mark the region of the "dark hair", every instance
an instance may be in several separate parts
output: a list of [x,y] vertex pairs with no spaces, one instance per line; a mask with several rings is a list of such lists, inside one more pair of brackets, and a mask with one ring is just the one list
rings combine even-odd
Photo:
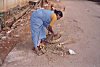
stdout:
[[54,12],[55,14],[60,16],[63,17],[63,15],[62,11],[56,10],[54,10]]

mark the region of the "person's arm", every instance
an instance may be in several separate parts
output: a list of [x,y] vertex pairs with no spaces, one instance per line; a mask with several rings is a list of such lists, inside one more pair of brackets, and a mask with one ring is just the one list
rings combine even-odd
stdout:
[[54,24],[57,20],[57,18],[56,14],[52,14],[51,16],[51,20],[50,25],[52,28]]
[[51,26],[49,24],[48,29],[48,35],[51,31],[52,36],[57,36],[57,34],[55,34]]
[[54,33],[54,32],[51,26],[49,25],[47,29],[49,34],[50,31],[53,35]]
[[56,14],[52,14],[51,17],[51,21],[49,26],[48,27],[48,31],[52,33],[53,35],[54,33],[54,32],[52,28],[57,19],[57,18]]

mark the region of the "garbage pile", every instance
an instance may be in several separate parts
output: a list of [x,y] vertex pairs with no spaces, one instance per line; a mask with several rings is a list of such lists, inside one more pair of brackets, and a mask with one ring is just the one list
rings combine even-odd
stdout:
[[71,49],[69,49],[63,46],[66,44],[70,44],[69,43],[73,42],[73,39],[67,38],[69,39],[63,42],[59,41],[61,40],[61,34],[56,35],[58,36],[53,37],[49,34],[48,36],[47,34],[47,39],[45,39],[49,42],[47,43],[45,48],[42,48],[42,51],[47,54],[50,53],[52,53],[60,56],[73,55],[77,53],[75,52]]

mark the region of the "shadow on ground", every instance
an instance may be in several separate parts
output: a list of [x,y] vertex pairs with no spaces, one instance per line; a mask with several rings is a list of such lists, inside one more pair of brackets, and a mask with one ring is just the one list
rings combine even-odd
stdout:
[[100,5],[100,0],[87,0],[90,1],[96,2],[96,4]]
[[100,0],[87,0],[89,1],[100,2]]

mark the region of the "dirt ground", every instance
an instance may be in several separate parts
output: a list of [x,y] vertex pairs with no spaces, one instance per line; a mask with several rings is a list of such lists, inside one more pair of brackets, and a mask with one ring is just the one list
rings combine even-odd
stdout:
[[[61,56],[56,54],[50,53],[49,52],[41,56],[37,56],[32,50],[33,44],[31,38],[30,28],[29,25],[30,23],[25,21],[24,26],[24,27],[21,26],[17,28],[21,30],[16,31],[19,32],[24,32],[19,34],[22,39],[18,39],[21,40],[8,55],[5,60],[3,65],[0,67],[100,67],[100,51],[99,53],[100,45],[100,29],[100,6],[94,3],[95,2],[87,1],[63,1],[62,4],[64,4],[66,8],[65,13],[64,11],[64,16],[61,20],[57,21],[54,28],[55,32],[59,32],[63,35],[62,36],[61,42],[66,42],[68,43],[64,44],[64,47],[74,50],[77,54],[75,55],[71,55]],[[26,36],[23,36],[24,35]]]

